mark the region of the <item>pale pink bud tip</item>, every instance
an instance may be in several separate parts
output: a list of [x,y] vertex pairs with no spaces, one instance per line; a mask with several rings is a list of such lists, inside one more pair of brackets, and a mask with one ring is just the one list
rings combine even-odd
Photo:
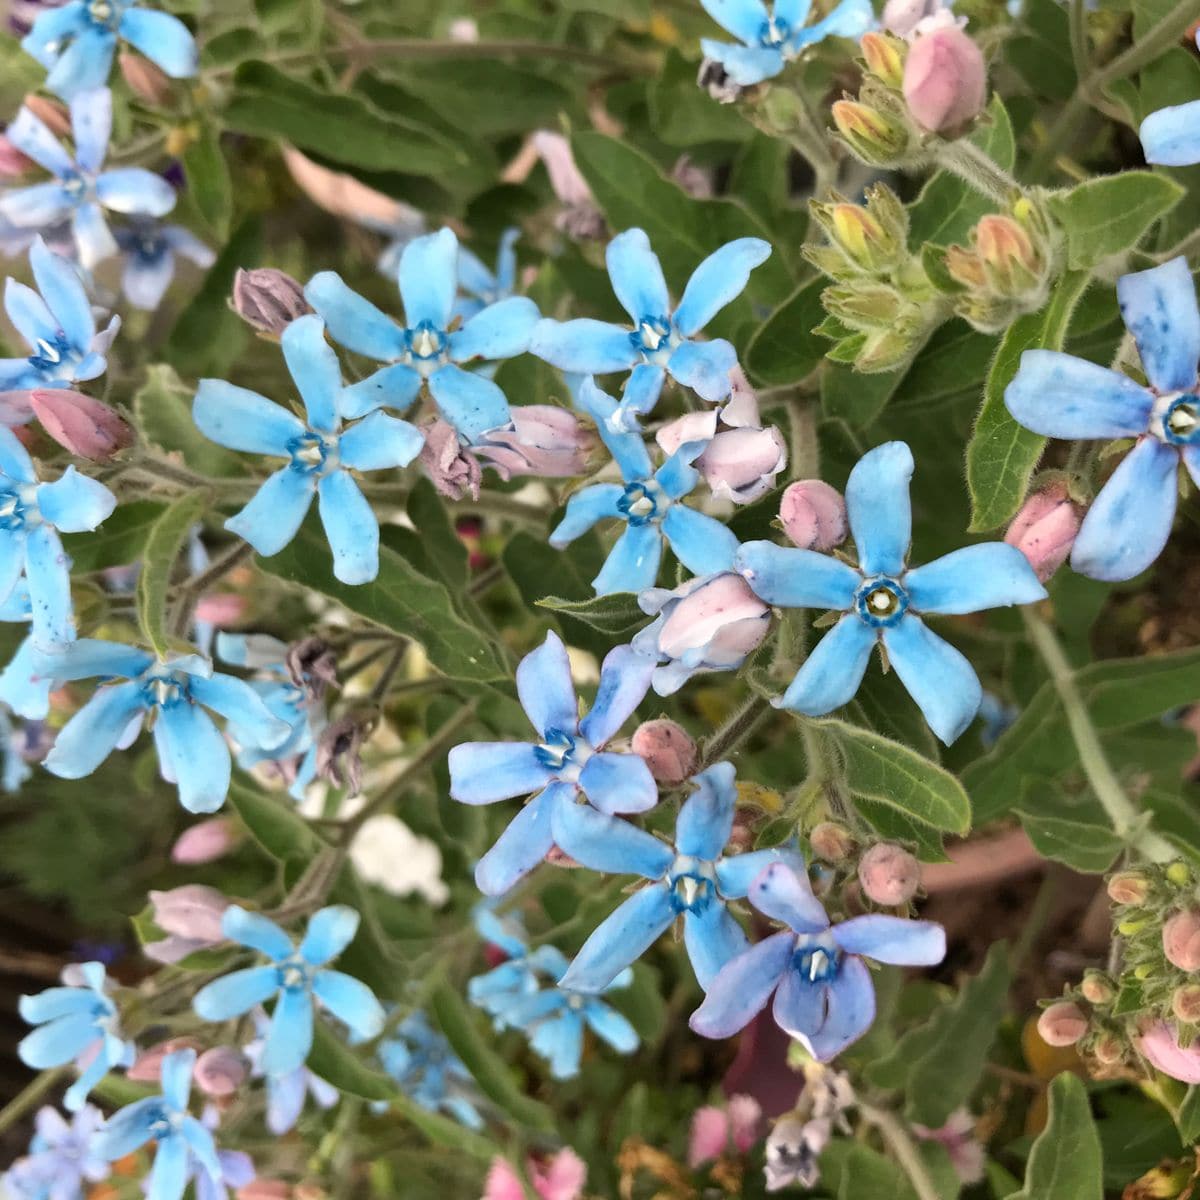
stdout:
[[1042,1012],[1038,1020],[1037,1028],[1042,1040],[1052,1047],[1063,1047],[1074,1045],[1084,1036],[1088,1028],[1088,1019],[1076,1005],[1068,1001],[1063,1001],[1052,1005]]
[[956,26],[940,27],[916,38],[906,59],[903,83],[903,93],[913,118],[925,129],[934,132],[957,130],[978,115],[986,103],[987,73],[982,54],[972,40]]
[[1014,519],[1005,536],[1004,541],[1022,551],[1041,581],[1047,581],[1069,556],[1082,522],[1081,509],[1070,500],[1065,484],[1056,483],[1030,497]]
[[780,505],[780,520],[788,537],[800,548],[826,552],[843,542],[847,535],[847,519],[844,499],[836,489],[821,480],[803,480],[792,484],[785,490]]
[[766,494],[774,484],[775,477],[787,464],[787,453],[784,441],[777,428],[769,427],[764,429],[738,428],[723,430],[715,435],[695,463],[702,473],[713,495],[718,498],[726,498],[740,504],[750,503]]
[[259,332],[277,337],[294,320],[313,311],[305,299],[301,285],[286,273],[272,268],[250,270],[238,270],[235,276],[232,298],[233,308],[246,322]]
[[642,724],[634,732],[631,743],[634,753],[644,759],[652,775],[658,782],[673,786],[681,783],[694,772],[697,762],[697,744],[682,727],[669,719],[656,719]]
[[1142,1055],[1156,1068],[1171,1077],[1188,1084],[1200,1083],[1200,1042],[1194,1042],[1186,1048],[1180,1047],[1175,1030],[1164,1021],[1154,1021],[1144,1027],[1133,1043]]
[[865,895],[875,903],[892,907],[907,903],[915,894],[921,882],[920,864],[913,855],[899,846],[887,843],[879,843],[869,848],[859,862],[858,877]]
[[224,939],[221,927],[222,916],[231,903],[223,894],[211,887],[193,884],[181,886],[167,891],[151,891],[149,895],[155,924],[168,933],[203,942],[216,943]]
[[130,88],[139,98],[153,105],[163,105],[169,99],[171,91],[171,82],[164,72],[154,63],[140,55],[125,51],[121,51],[118,56],[118,65],[123,77]]
[[196,1061],[193,1073],[197,1087],[205,1094],[211,1097],[225,1097],[234,1094],[245,1080],[248,1074],[248,1062],[236,1048],[222,1046],[206,1050]]
[[35,415],[48,435],[71,453],[95,461],[106,461],[120,450],[132,444],[135,436],[130,426],[114,409],[102,401],[75,391],[63,389],[36,389],[30,392],[30,404]]
[[1169,962],[1181,970],[1188,972],[1200,971],[1200,913],[1189,910],[1174,913],[1164,924],[1162,930],[1162,944],[1164,953]]
[[171,852],[171,859],[175,864],[198,865],[217,860],[226,854],[234,844],[233,825],[229,818],[216,817],[202,821],[186,830],[175,843]]
[[136,1082],[157,1083],[160,1079],[163,1059],[169,1054],[182,1049],[199,1049],[199,1042],[193,1038],[173,1038],[158,1044],[139,1054],[131,1067],[126,1072],[127,1078]]
[[725,1153],[729,1138],[729,1120],[725,1111],[716,1107],[709,1106],[698,1109],[693,1115],[690,1130],[688,1152],[688,1165],[694,1168],[715,1160]]

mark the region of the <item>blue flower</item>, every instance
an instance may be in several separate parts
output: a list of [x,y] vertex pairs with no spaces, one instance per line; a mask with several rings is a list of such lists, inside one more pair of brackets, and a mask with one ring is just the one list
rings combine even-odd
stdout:
[[534,331],[529,350],[564,371],[586,375],[632,370],[613,427],[636,427],[637,417],[650,412],[658,400],[666,373],[708,401],[722,401],[731,391],[729,373],[737,364],[736,351],[727,340],[696,341],[694,336],[746,287],[750,272],[771,254],[770,244],[758,238],[741,238],[728,243],[706,258],[691,275],[678,306],[673,312],[662,269],[644,231],[635,227],[615,237],[606,248],[606,260],[614,292],[633,322],[633,329],[588,318],[559,322],[544,318]]
[[38,660],[40,673],[60,683],[92,677],[124,677],[126,681],[100,687],[89,702],[62,728],[43,766],[62,778],[75,779],[90,775],[118,745],[126,746],[135,739],[145,714],[154,713],[153,734],[163,777],[177,785],[181,804],[190,812],[209,813],[221,807],[227,794],[231,772],[230,750],[205,708],[214,710],[240,729],[255,731],[260,742],[281,741],[291,733],[288,726],[276,718],[249,685],[227,674],[213,672],[210,660],[194,654],[159,661],[149,652],[128,645],[84,638]]
[[[53,681],[41,673],[41,655],[35,645],[32,635],[27,635],[0,674],[0,701],[8,705],[16,714],[29,720],[40,721],[49,714],[49,696]],[[33,616],[27,580],[20,579],[0,608],[0,622],[29,622]]]
[[191,1080],[196,1054],[192,1048],[169,1053],[163,1060],[161,1070],[162,1094],[139,1100],[122,1108],[111,1117],[98,1139],[97,1152],[109,1161],[115,1161],[131,1154],[151,1140],[156,1142],[155,1160],[149,1183],[148,1200],[181,1200],[189,1179],[197,1166],[218,1182],[223,1176],[213,1136],[202,1122],[188,1113]]
[[[1200,99],[1182,104],[1163,108],[1145,117],[1140,128],[1140,136],[1146,161],[1153,164],[1175,167],[1186,166],[1200,163]],[[1197,47],[1200,47],[1200,31],[1196,36]]]
[[381,1032],[385,1018],[384,1010],[369,988],[349,975],[325,967],[351,943],[359,924],[359,914],[347,906],[336,905],[320,909],[311,919],[304,937],[298,945],[272,920],[234,905],[222,917],[222,929],[228,939],[263,953],[272,963],[236,971],[203,987],[192,1000],[195,1013],[207,1021],[224,1021],[249,1011],[275,995],[277,999],[262,1053],[261,1066],[269,1076],[289,1075],[304,1064],[313,1043],[314,997],[332,1014],[362,1038],[373,1038]]
[[344,395],[340,411],[347,417],[359,417],[383,405],[404,410],[416,400],[424,380],[442,416],[469,442],[477,441],[486,431],[510,424],[507,398],[493,381],[460,365],[510,358],[525,351],[539,314],[533,302],[526,297],[510,297],[483,309],[458,329],[451,330],[458,284],[459,244],[452,230],[446,229],[409,241],[400,257],[398,277],[406,324],[401,326],[353,290],[334,272],[319,273],[304,289],[310,305],[326,320],[332,338],[353,351],[389,364]]
[[875,642],[881,642],[890,664],[936,734],[946,744],[952,743],[972,721],[981,703],[982,688],[969,662],[958,650],[930,631],[918,614],[964,614],[1002,605],[1031,603],[1047,595],[1022,552],[1004,543],[986,543],[965,547],[924,566],[909,570],[906,561],[911,535],[911,509],[908,487],[915,464],[907,444],[891,441],[867,453],[852,470],[846,490],[848,516],[860,564],[855,569],[839,559],[803,549],[783,548],[766,541],[746,543],[734,562],[757,595],[774,606],[841,610],[846,613],[814,648],[777,705],[812,716],[823,715],[848,702],[858,690]]
[[50,251],[39,236],[31,246],[29,259],[38,291],[10,278],[5,287],[5,309],[14,326],[31,349],[27,358],[0,359],[0,392],[38,388],[61,388],[103,375],[107,364],[104,356],[120,325],[119,318],[114,317],[106,330],[98,335],[90,301],[74,267],[65,259]]
[[72,981],[68,986],[54,987],[32,996],[21,996],[19,1003],[20,1014],[25,1021],[39,1027],[24,1038],[17,1047],[18,1056],[25,1065],[38,1070],[62,1066],[72,1061],[79,1061],[83,1072],[63,1097],[68,1111],[79,1111],[92,1088],[115,1066],[129,1067],[134,1059],[134,1044],[121,1038],[117,1006],[106,990],[106,973],[102,963],[93,961],[69,969],[64,977]]
[[494,273],[468,248],[459,246],[458,279],[460,289],[468,295],[456,301],[454,313],[465,321],[473,317],[485,308],[513,296],[516,289],[517,262],[514,244],[519,240],[520,232],[517,228],[507,228],[501,236]]
[[254,1022],[259,1036],[243,1048],[257,1077],[264,1077],[267,1097],[266,1118],[267,1129],[279,1137],[294,1127],[303,1109],[307,1096],[311,1095],[318,1107],[324,1110],[332,1109],[341,1095],[335,1087],[302,1066],[286,1074],[276,1075],[267,1074],[263,1066],[266,1034],[269,1028],[269,1021],[261,1011],[255,1011]]
[[0,193],[0,214],[17,226],[41,229],[69,219],[81,264],[88,270],[117,252],[118,246],[106,222],[103,211],[159,217],[174,208],[175,191],[163,178],[141,167],[123,167],[102,171],[111,131],[113,98],[107,88],[77,93],[70,101],[71,119],[76,148],[75,159],[68,154],[51,130],[27,108],[23,106],[4,133],[16,147],[51,173],[52,181]]
[[589,937],[559,982],[564,988],[591,993],[600,991],[682,917],[685,946],[700,986],[705,989],[725,963],[748,948],[748,939],[725,905],[727,900],[744,898],[753,880],[770,864],[782,860],[800,862],[792,852],[772,849],[725,857],[721,854],[731,834],[737,797],[734,765],[723,761],[695,776],[696,790],[679,809],[674,846],[630,824],[580,806],[565,806],[555,814],[554,837],[563,851],[587,867],[606,873],[636,873],[653,882],[630,895]]
[[552,631],[541,646],[526,656],[517,669],[516,682],[520,701],[541,739],[536,743],[464,743],[449,751],[450,796],[461,802],[478,806],[537,792],[476,866],[475,881],[485,895],[501,895],[545,857],[553,846],[552,820],[556,808],[578,802],[581,794],[600,811],[610,814],[647,811],[657,802],[657,787],[644,761],[636,755],[606,752],[602,749],[646,695],[654,662],[622,645],[609,652],[602,665],[596,700],[590,712],[580,720],[566,647]]
[[502,920],[493,913],[488,902],[476,905],[473,915],[476,927],[482,937],[505,952],[509,958],[492,969],[468,981],[467,992],[470,1001],[493,1017],[493,1025],[497,1031],[519,1027],[514,1015],[525,1001],[540,990],[543,977],[556,982],[568,968],[568,961],[554,946],[544,945],[530,951],[518,922],[511,916]]
[[622,519],[627,526],[592,584],[599,596],[620,591],[640,592],[652,586],[657,578],[664,538],[685,568],[700,576],[728,569],[738,545],[736,536],[721,522],[676,502],[694,489],[701,475],[690,463],[704,450],[705,442],[686,442],[655,471],[640,432],[615,429],[618,405],[587,377],[578,388],[578,404],[596,420],[598,430],[620,469],[624,484],[598,483],[586,487],[570,497],[563,519],[549,537],[550,545],[561,549],[603,519]]
[[76,636],[70,597],[69,561],[57,532],[92,531],[112,513],[117,500],[104,485],[77,472],[72,465],[54,483],[39,483],[28,453],[9,429],[0,427],[0,597],[9,598],[23,574],[28,586],[32,638],[39,647],[48,648],[71,641]]
[[178,79],[196,75],[199,55],[192,35],[180,20],[170,14],[138,8],[131,0],[70,0],[68,4],[42,12],[21,44],[23,49],[49,70],[46,88],[68,99],[81,92],[102,87],[107,82],[118,40],[123,40],[161,68],[167,75]]
[[189,231],[179,225],[161,225],[155,222],[141,221],[116,230],[116,242],[124,258],[124,267],[121,286],[123,293],[133,307],[149,311],[157,309],[174,276],[177,255],[183,256],[202,269],[208,269],[215,260],[214,252]]
[[0,1178],[12,1200],[68,1200],[85,1195],[87,1185],[108,1179],[110,1165],[96,1153],[97,1135],[103,1124],[103,1115],[91,1105],[84,1105],[75,1114],[69,1124],[53,1107],[42,1107],[35,1117],[35,1133],[26,1156],[19,1159]]
[[[280,339],[285,360],[306,408],[307,423],[264,396],[219,380],[201,379],[192,412],[199,430],[216,443],[238,450],[281,457],[290,461],[270,476],[246,507],[224,523],[226,528],[244,538],[262,555],[273,556],[293,541],[316,493],[320,517],[332,550],[334,575],[345,584],[362,584],[378,575],[379,528],[374,513],[350,471],[373,471],[405,466],[416,457],[425,441],[420,431],[408,422],[377,412],[343,430],[338,415],[357,408],[367,411],[395,396],[397,380],[376,376],[345,388],[336,355],[325,339],[325,328],[320,318],[309,314],[290,323]],[[358,400],[365,395],[371,400],[365,409]]]
[[1180,461],[1200,487],[1200,309],[1186,258],[1182,256],[1155,268],[1122,277],[1116,284],[1122,317],[1137,345],[1148,386],[1142,386],[1125,375],[1064,353],[1046,350],[1026,351],[1004,400],[1015,420],[1037,433],[1060,438],[1137,439],[1136,444],[1108,479],[1086,514],[1071,552],[1071,566],[1083,575],[1106,581],[1126,581],[1152,565],[1167,542],[1176,509]]
[[691,1028],[707,1038],[726,1038],[744,1027],[764,1007],[774,992],[773,1016],[779,1027],[803,1043],[817,1061],[827,1061],[864,1034],[875,1016],[874,990],[864,956],[883,963],[910,966],[941,963],[946,950],[944,929],[935,923],[875,914],[856,917],[832,927],[805,874],[780,863],[768,867],[749,887],[749,900],[762,914],[787,926],[727,963],[712,982],[703,1003],[690,1018]]
[[472,1076],[441,1034],[432,1028],[422,1012],[416,1011],[402,1021],[378,1047],[378,1056],[386,1072],[415,1103],[429,1111],[444,1111],[469,1129],[482,1129],[484,1121],[477,1107],[478,1100]]
[[704,8],[717,23],[740,40],[741,46],[705,38],[700,42],[705,56],[719,62],[733,82],[745,88],[781,73],[787,62],[797,58],[809,47],[830,36],[857,39],[876,24],[870,0],[841,0],[825,18],[806,26],[811,9],[811,0],[776,0],[769,11],[763,0],[700,0]]

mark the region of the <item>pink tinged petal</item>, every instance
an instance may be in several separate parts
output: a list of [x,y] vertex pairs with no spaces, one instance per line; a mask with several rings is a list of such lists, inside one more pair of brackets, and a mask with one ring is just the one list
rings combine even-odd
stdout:
[[814,894],[806,871],[793,870],[788,863],[775,862],[765,868],[751,885],[748,894],[751,904],[766,916],[784,923],[798,933],[818,933],[830,925],[823,906]]
[[581,1158],[569,1147],[563,1147],[550,1161],[543,1172],[535,1171],[535,1188],[542,1200],[580,1200],[587,1176],[587,1167]]
[[912,920],[881,914],[870,914],[851,919],[833,927],[832,934],[835,942],[848,953],[868,957],[887,964],[906,966],[929,966],[943,962],[946,950],[945,930],[934,922]]
[[512,1166],[505,1159],[497,1158],[492,1161],[485,1183],[485,1189],[481,1200],[525,1200],[526,1192],[523,1184]]
[[1135,1047],[1156,1069],[1173,1078],[1188,1084],[1200,1084],[1200,1043],[1194,1043],[1186,1049],[1180,1047],[1175,1030],[1164,1021],[1155,1021],[1143,1029],[1134,1040]]
[[689,1025],[699,1035],[711,1038],[729,1037],[745,1026],[767,1003],[788,967],[795,943],[795,935],[788,930],[768,937],[725,965],[712,982],[703,1003],[690,1018]]
[[713,646],[730,630],[743,626],[760,630],[750,649],[765,635],[770,616],[769,609],[741,575],[725,572],[689,591],[668,616],[659,632],[658,647],[663,654],[673,658],[683,658],[690,652]]
[[735,1148],[744,1153],[748,1152],[759,1139],[762,1116],[762,1107],[756,1099],[749,1095],[732,1095],[728,1103],[732,1136]]

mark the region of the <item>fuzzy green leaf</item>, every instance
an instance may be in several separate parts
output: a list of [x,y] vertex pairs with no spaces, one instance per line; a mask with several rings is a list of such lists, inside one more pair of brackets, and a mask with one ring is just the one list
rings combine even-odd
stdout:
[[1020,1192],[1011,1194],[1006,1200],[1103,1200],[1101,1147],[1084,1085],[1075,1075],[1064,1071],[1054,1078],[1049,1089],[1049,1117],[1047,1125],[1034,1143],[1026,1167],[1024,1186]]
[[188,182],[188,194],[202,218],[219,240],[223,241],[228,237],[233,207],[232,186],[227,162],[221,148],[219,131],[207,122],[202,128],[198,138],[188,144],[183,154],[183,163]]
[[614,636],[646,623],[648,618],[638,604],[636,592],[620,592],[580,601],[570,601],[557,596],[548,596],[536,602],[539,607],[570,616],[582,621],[600,632]]
[[168,506],[153,523],[146,539],[137,586],[137,608],[140,628],[153,649],[161,657],[165,657],[170,648],[171,639],[167,626],[166,602],[172,571],[191,530],[210,505],[212,497],[205,490],[183,495]]
[[1111,829],[1079,821],[1026,812],[1018,810],[1017,814],[1033,845],[1042,856],[1064,864],[1084,873],[1101,873],[1108,869],[1124,844]]
[[305,1064],[309,1070],[344,1093],[375,1101],[393,1099],[396,1094],[395,1086],[384,1076],[368,1068],[353,1050],[346,1046],[319,1018],[314,1024],[312,1048]]
[[797,288],[756,331],[744,354],[745,366],[756,382],[770,386],[787,386],[801,382],[818,366],[828,349],[827,344],[812,331],[825,316],[820,296],[829,282],[820,277]]
[[141,560],[149,533],[164,510],[163,503],[147,500],[134,500],[127,503],[122,503],[97,530],[84,533],[62,535],[63,544],[72,562],[73,574],[78,575],[111,567],[132,564]]

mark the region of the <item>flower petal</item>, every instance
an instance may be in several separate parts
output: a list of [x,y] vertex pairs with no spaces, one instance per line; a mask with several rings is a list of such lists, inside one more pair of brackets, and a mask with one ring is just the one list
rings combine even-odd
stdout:
[[716,875],[719,893],[727,899],[745,898],[755,880],[767,867],[777,863],[782,863],[798,874],[806,870],[803,858],[794,850],[785,846],[737,854],[717,860]]
[[96,639],[80,639],[65,647],[57,647],[51,652],[42,655],[38,665],[46,677],[61,683],[96,676],[138,676],[154,662],[154,656],[133,646]]
[[771,255],[771,245],[761,238],[745,237],[729,242],[707,257],[696,269],[689,280],[674,316],[675,325],[683,335],[691,337],[702,328],[723,308],[744,291],[751,271]]
[[19,228],[45,228],[64,220],[75,207],[71,197],[58,182],[50,181],[24,188],[11,189],[0,194],[0,218]]
[[970,663],[958,650],[933,632],[916,616],[906,613],[898,623],[883,630],[882,637],[890,664],[924,715],[930,727],[944,744],[951,745],[974,719],[982,699],[982,688]]
[[130,167],[108,170],[96,179],[96,195],[102,207],[121,214],[134,214],[158,217],[170,212],[176,201],[176,192],[165,179],[143,168]]
[[5,138],[21,152],[59,179],[71,174],[75,164],[54,133],[29,108],[21,107],[16,116],[5,128]]
[[634,344],[628,330],[615,324],[584,318],[562,322],[544,318],[536,325],[530,340],[530,352],[562,370],[583,374],[606,374],[632,368],[641,360],[641,353]]
[[1005,403],[1010,413],[1020,424],[1037,433],[1060,438],[1112,438],[1138,435],[1145,432],[1154,401],[1153,393],[1122,374],[1061,352],[1037,349],[1024,352],[1016,375],[1005,391]]
[[112,513],[116,506],[116,498],[110,490],[98,481],[78,472],[74,466],[69,466],[60,478],[52,483],[40,484],[36,493],[38,507],[44,519],[62,532],[73,533],[92,531]]
[[946,952],[946,936],[942,926],[933,922],[913,920],[882,914],[869,914],[851,919],[833,927],[832,934],[834,940],[846,953],[861,955],[883,963],[905,966],[930,966],[942,962]]
[[654,664],[627,646],[618,646],[608,653],[602,663],[597,693],[589,711],[579,724],[580,732],[595,749],[606,744],[632,714],[644,698],[649,686]]
[[275,716],[254,688],[243,680],[215,671],[210,677],[193,676],[189,683],[191,694],[197,701],[228,719],[240,743],[268,749],[281,745],[293,732],[287,721]]
[[[620,403],[618,420],[626,427],[637,427],[637,417],[646,415],[654,409],[660,397],[666,374],[665,368],[642,362],[635,365],[624,386]],[[645,478],[649,473],[648,468],[640,477]],[[626,474],[626,478],[633,477]]]
[[552,826],[555,844],[571,857],[592,870],[616,874],[637,874],[651,880],[661,880],[676,857],[671,847],[659,838],[625,821],[598,811],[586,804],[573,803],[559,806],[553,817]]
[[49,71],[45,83],[47,89],[67,99],[71,99],[80,92],[103,88],[108,79],[116,46],[116,38],[110,30],[91,25],[74,36]]
[[244,909],[237,905],[231,905],[222,916],[222,930],[226,937],[233,941],[251,948],[277,961],[290,957],[294,948],[291,938],[273,921],[261,914]]
[[535,1026],[530,1036],[531,1047],[546,1059],[550,1067],[551,1077],[557,1080],[569,1079],[578,1074],[582,1052],[583,1030],[583,1018],[580,1013],[566,1010],[553,1019],[544,1021]]
[[1146,161],[1152,164],[1177,167],[1200,163],[1200,100],[1194,100],[1184,104],[1169,106],[1152,113],[1143,120],[1139,132]]
[[768,541],[752,541],[740,546],[734,558],[734,569],[744,577],[755,595],[775,606],[844,610],[851,608],[855,591],[861,582],[860,574],[835,557],[808,550],[780,546]]
[[424,444],[424,436],[418,428],[408,421],[375,411],[343,433],[339,441],[339,456],[344,466],[361,471],[379,470],[404,467],[416,458]]
[[[599,434],[615,460],[625,481],[645,480],[651,477],[654,470],[642,435],[637,429],[626,429],[618,414],[624,407],[624,400],[621,406],[597,386],[589,375],[582,382],[575,397],[577,405],[595,421]],[[646,370],[653,372],[657,369],[643,365],[635,368],[630,381]]]
[[363,380],[343,388],[338,396],[338,409],[342,417],[348,419],[361,417],[381,407],[386,407],[404,411],[415,401],[422,388],[422,377],[406,363],[396,363],[381,368]]
[[535,304],[526,297],[509,297],[485,308],[465,323],[464,327],[450,334],[449,343],[450,356],[455,362],[464,363],[475,361],[506,359],[527,352],[534,327],[540,319],[540,314]]
[[66,335],[72,346],[82,350],[89,347],[96,331],[95,322],[86,291],[73,265],[65,258],[49,250],[42,238],[38,236],[30,250],[30,263],[38,289],[57,325]]
[[701,46],[704,56],[719,63],[733,82],[746,88],[781,73],[785,64],[782,52],[776,48],[766,48],[758,46],[743,46],[720,42],[702,37]]
[[723,338],[703,342],[687,341],[679,345],[672,353],[667,364],[667,370],[678,383],[690,388],[706,401],[715,402],[725,399],[730,393],[732,387],[730,373],[737,365],[737,356],[732,344]]
[[715,861],[727,843],[732,829],[737,796],[734,765],[728,762],[719,762],[694,777],[696,790],[681,806],[676,823],[675,840],[678,853],[709,861]]
[[788,967],[795,942],[795,934],[785,930],[764,939],[726,964],[710,982],[705,999],[689,1020],[690,1027],[701,1036],[712,1038],[726,1038],[742,1029],[767,1003]]
[[333,556],[333,573],[340,582],[352,585],[364,584],[376,578],[379,570],[379,525],[370,504],[351,475],[346,470],[337,470],[321,479],[317,489],[319,513]]
[[613,238],[606,247],[606,261],[615,296],[630,316],[635,326],[643,320],[666,318],[670,310],[670,301],[660,262],[652,250],[647,234],[641,228],[632,228]]
[[108,225],[100,205],[93,203],[85,203],[74,207],[71,217],[71,231],[80,262],[85,269],[92,270],[101,262],[118,254],[119,247]]
[[614,1050],[623,1054],[631,1053],[639,1046],[639,1038],[632,1024],[621,1014],[607,1005],[595,1000],[584,1007],[584,1017],[588,1026],[597,1036]]
[[825,981],[814,981],[807,978],[793,967],[786,971],[775,994],[772,1014],[777,1025],[792,1037],[807,1039],[818,1033],[826,1021],[828,985]]
[[668,929],[675,917],[667,884],[658,883],[640,889],[630,896],[592,932],[559,982],[560,986],[573,991],[595,994],[603,991],[622,970],[638,958]]
[[847,703],[856,693],[861,683],[877,638],[877,632],[854,613],[848,613],[839,620],[810,653],[779,702],[779,706],[810,716],[822,716]]
[[197,992],[193,1001],[194,1011],[204,1020],[214,1022],[224,1021],[248,1012],[274,995],[279,989],[277,969],[273,966],[259,966],[233,972],[210,983]]
[[657,786],[644,760],[638,755],[601,752],[590,757],[579,775],[579,785],[593,805],[603,813],[639,813],[653,808],[658,799]]
[[551,533],[548,540],[551,546],[561,549],[580,536],[601,520],[617,518],[620,514],[617,504],[624,494],[624,489],[618,484],[601,483],[588,486],[573,494],[568,500],[564,516],[559,524]]
[[406,245],[401,255],[399,267],[399,287],[404,306],[406,322],[409,328],[414,328],[423,322],[428,322],[437,330],[445,330],[450,321],[458,285],[457,272],[459,245],[454,232],[447,227],[434,233],[415,238]]
[[109,755],[134,716],[144,708],[140,684],[129,682],[113,686],[100,688],[86,705],[75,714],[57,736],[54,745],[43,764],[51,773],[62,778],[77,779],[91,774]]
[[336,959],[352,941],[360,924],[359,914],[352,908],[346,905],[330,905],[316,912],[310,920],[303,939],[298,948],[298,952],[305,961],[315,966],[322,966]]
[[275,555],[293,540],[309,509],[316,483],[315,475],[294,468],[289,464],[268,477],[247,505],[224,523],[226,529],[237,534],[254,547],[257,552],[265,556]]
[[662,523],[662,530],[676,558],[694,575],[714,574],[730,570],[739,547],[737,536],[722,522],[681,504],[672,504]]
[[262,1060],[264,1070],[268,1075],[288,1074],[303,1065],[311,1049],[313,1036],[313,1007],[311,993],[305,989],[283,989],[278,997],[264,1045]]
[[161,1089],[163,1095],[170,1107],[176,1110],[183,1110],[187,1107],[190,1095],[192,1074],[196,1059],[195,1049],[185,1048],[168,1054],[163,1058],[160,1069]]
[[1196,387],[1200,357],[1200,308],[1187,259],[1181,256],[1152,269],[1127,275],[1118,280],[1117,291],[1122,319],[1137,343],[1144,370],[1151,385],[1162,394]]
[[572,734],[578,725],[578,704],[566,648],[556,633],[550,631],[542,645],[524,657],[517,668],[516,682],[519,699],[534,728],[544,737],[552,730]]
[[442,416],[467,440],[473,442],[490,430],[509,425],[511,414],[506,397],[498,385],[482,375],[466,371],[453,364],[446,364],[433,373],[426,382]]
[[381,310],[351,289],[336,273],[328,271],[317,274],[305,287],[304,294],[309,303],[323,319],[331,336],[340,344],[357,353],[384,362],[400,359],[405,349],[403,330]]
[[450,796],[457,801],[474,805],[487,804],[531,793],[547,785],[553,777],[553,772],[539,760],[536,746],[528,743],[499,743],[467,742],[454,747],[449,751]]
[[99,1157],[108,1161],[115,1161],[131,1154],[152,1138],[155,1124],[162,1115],[162,1101],[160,1096],[151,1096],[126,1105],[111,1116],[97,1134],[95,1150]]
[[768,12],[761,0],[701,0],[702,5],[710,17],[730,33],[749,45],[758,45],[764,28],[770,18]]
[[200,431],[212,441],[232,449],[252,453],[285,456],[289,455],[288,442],[305,434],[305,426],[297,417],[280,405],[255,392],[216,379],[201,379],[193,405],[193,418]]
[[843,959],[838,974],[826,987],[825,998],[827,1009],[825,1022],[817,1032],[801,1039],[806,1042],[814,1057],[823,1062],[828,1061],[864,1034],[870,1026],[875,1017],[875,998],[870,972],[862,960],[852,956]]
[[724,903],[713,901],[699,911],[689,911],[684,914],[684,943],[700,988],[707,990],[718,973],[727,963],[746,951],[750,944],[745,932],[729,912]]
[[751,904],[766,916],[785,924],[798,933],[815,933],[826,929],[830,923],[822,905],[813,892],[806,869],[795,869],[786,862],[775,862],[768,866],[752,883],[747,894]]
[[41,1070],[66,1064],[76,1058],[91,1045],[101,1039],[102,1034],[90,1018],[73,1015],[66,1015],[44,1023],[20,1041],[17,1048],[18,1056],[25,1065],[37,1070]]
[[893,441],[879,446],[862,457],[851,472],[845,494],[848,517],[856,545],[861,569],[865,576],[883,575],[896,576],[903,571],[911,536],[911,508],[909,485],[914,468],[911,450],[905,442]]
[[167,13],[141,8],[130,7],[122,14],[119,26],[119,35],[174,79],[195,76],[198,68],[198,54],[195,41],[185,25],[177,18]]
[[76,634],[70,590],[69,561],[59,537],[50,526],[44,524],[31,529],[25,540],[25,564],[31,608],[31,631],[36,647],[51,647],[73,641]]
[[112,92],[105,86],[78,92],[69,101],[71,124],[78,164],[90,173],[98,172],[104,161],[110,140],[112,125]]
[[289,323],[281,335],[281,347],[289,372],[304,403],[310,427],[326,433],[333,432],[338,427],[337,404],[342,385],[340,368],[336,354],[325,338],[325,327],[320,317],[313,313],[298,318]]
[[630,524],[618,539],[600,571],[591,582],[598,596],[621,592],[640,592],[652,586],[657,578],[662,552],[662,534],[658,526],[651,524],[637,526]]
[[520,810],[487,853],[477,863],[474,876],[477,887],[486,896],[502,895],[543,860],[553,847],[552,819],[555,809],[561,804],[573,803],[574,785],[556,782],[547,787]]
[[313,980],[313,992],[327,1009],[361,1038],[373,1038],[382,1032],[386,1018],[385,1010],[370,988],[356,979],[342,972],[326,970],[318,973]]
[[[10,277],[6,282],[4,297],[5,309],[14,327],[31,348],[36,348],[39,340],[44,339],[53,343],[60,325],[38,292]],[[10,360],[15,364],[22,364],[22,370],[31,370],[27,359]]]
[[1024,554],[1014,546],[993,542],[964,547],[907,573],[904,583],[914,609],[924,613],[965,614],[1006,605],[1025,604],[1044,599],[1047,595]]
[[223,806],[230,784],[231,764],[228,746],[207,713],[196,705],[180,702],[160,708],[154,728],[154,737],[161,765],[178,786],[180,803],[189,811],[195,813],[211,813]]
[[10,429],[0,426],[0,473],[19,483],[32,483],[37,481],[32,462],[27,451]]

